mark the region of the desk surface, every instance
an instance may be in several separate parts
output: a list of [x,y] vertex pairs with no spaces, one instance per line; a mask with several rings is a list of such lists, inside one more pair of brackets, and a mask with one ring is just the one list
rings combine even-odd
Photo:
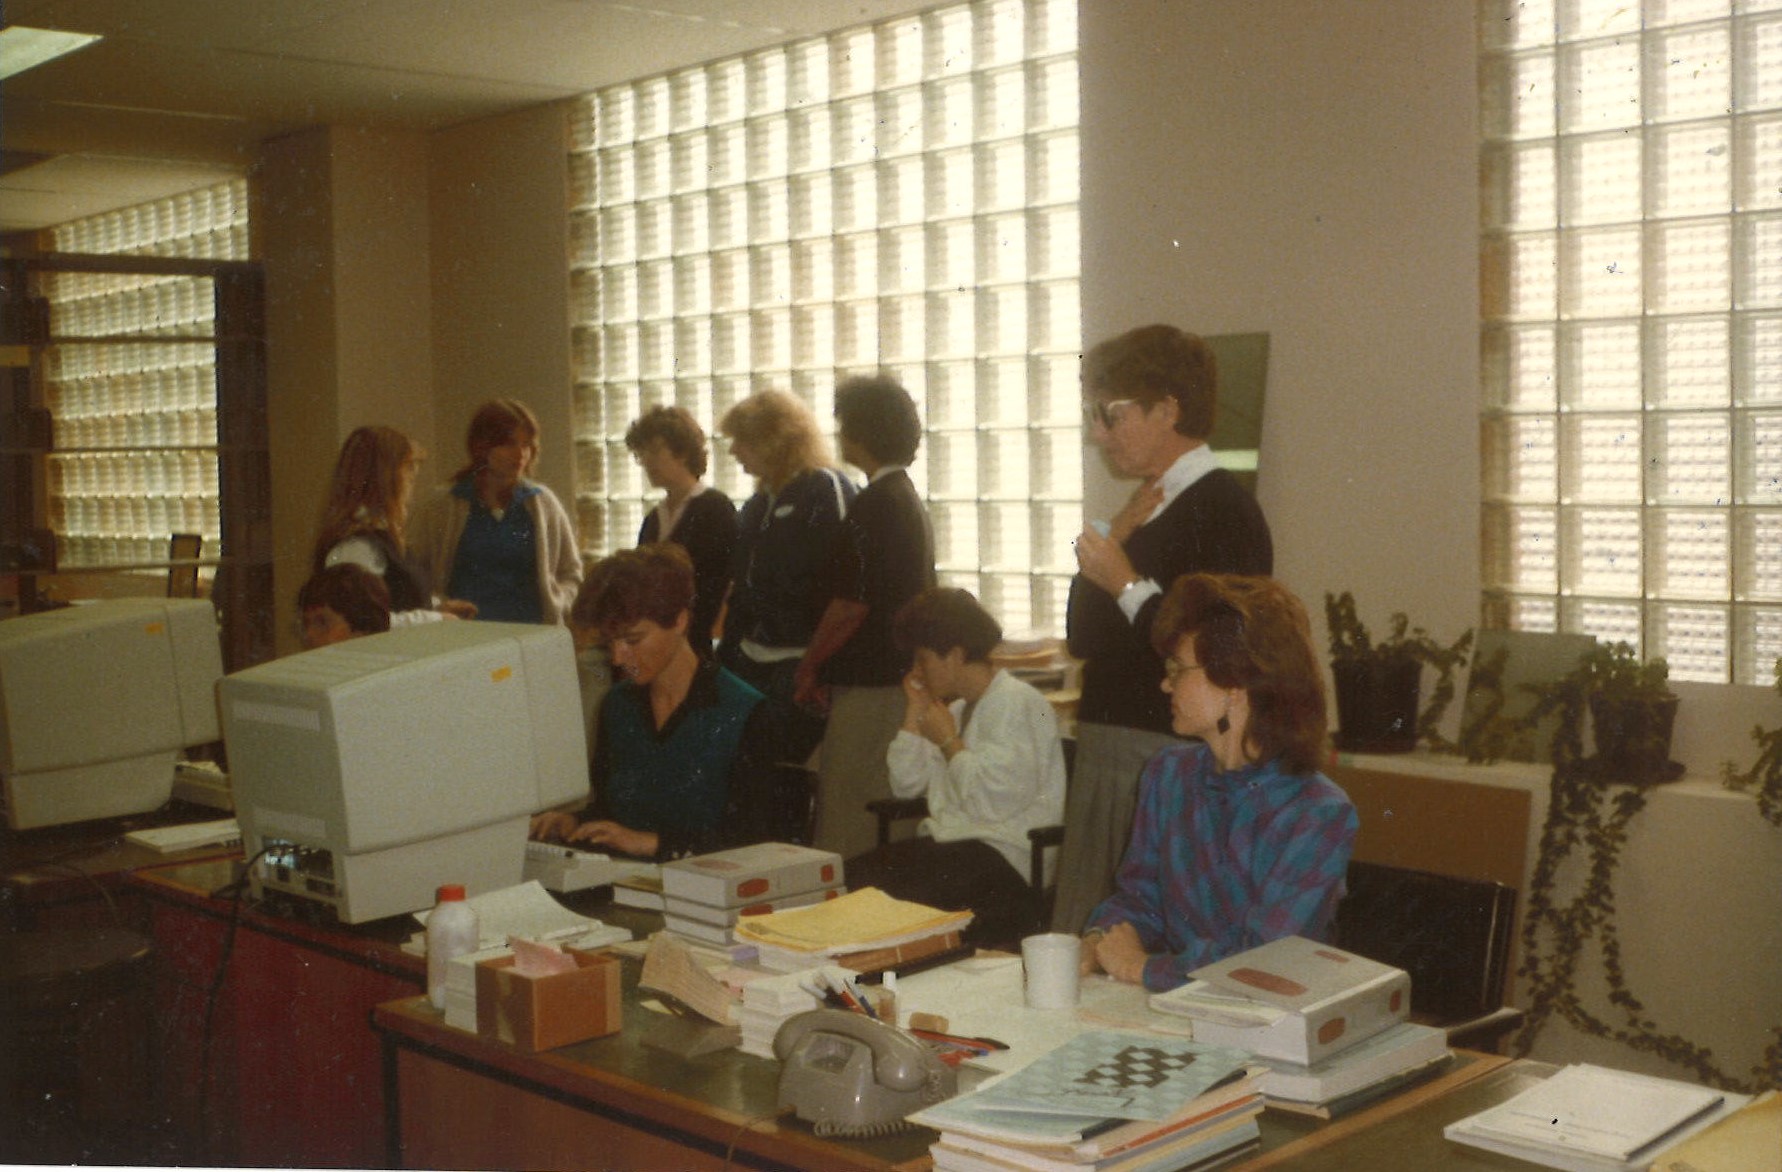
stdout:
[[[537,1054],[448,1027],[423,997],[379,1005],[372,1018],[395,1051],[423,1056],[490,1080],[506,1093],[551,1099],[722,1156],[729,1146],[758,1160],[796,1168],[831,1169],[925,1168],[934,1133],[925,1129],[870,1141],[822,1140],[796,1119],[774,1119],[779,1064],[732,1050],[686,1060],[652,1050],[636,1041],[655,1016],[635,996],[636,964],[627,961],[624,1033]],[[1460,1148],[1440,1138],[1441,1125],[1516,1091],[1526,1082],[1500,1083],[1507,1058],[1468,1053],[1440,1077],[1336,1123],[1276,1112],[1264,1113],[1262,1153],[1235,1167],[1403,1168],[1407,1170],[1454,1166],[1443,1161]],[[513,1135],[481,1152],[486,1165],[554,1167],[549,1147],[533,1147],[525,1135]],[[1486,1082],[1500,1089],[1484,1101],[1472,1093],[1438,1122],[1425,1117],[1441,1103]],[[1432,1126],[1434,1139],[1413,1158],[1397,1159],[1405,1135]],[[461,1127],[462,1119],[402,1120],[402,1133]],[[429,1099],[404,1095],[405,1110],[440,1112],[445,1099]],[[414,1065],[399,1065],[398,1083],[419,1073]],[[1371,1153],[1367,1162],[1351,1163],[1355,1144]],[[1375,1129],[1385,1128],[1400,1138],[1375,1142]],[[516,1105],[513,1118],[526,1114]]]
[[239,847],[212,845],[170,854],[128,842],[124,836],[134,830],[214,820],[227,815],[209,807],[192,804],[175,799],[153,812],[22,831],[0,828],[0,899],[18,911],[35,913],[54,905],[109,897],[109,889],[137,870],[239,853]]

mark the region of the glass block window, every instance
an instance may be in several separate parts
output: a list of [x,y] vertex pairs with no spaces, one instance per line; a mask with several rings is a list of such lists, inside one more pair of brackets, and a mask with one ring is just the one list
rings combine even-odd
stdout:
[[[220,552],[220,529],[214,289],[209,277],[70,273],[45,274],[42,291],[49,303],[51,341],[42,360],[45,400],[53,419],[55,451],[48,458],[48,523],[57,536],[59,569],[165,569],[172,533],[202,534],[204,560],[213,563]],[[51,232],[56,252],[240,260],[249,259],[247,181],[238,180],[62,225]]]
[[1667,657],[1675,679],[1769,686],[1782,645],[1782,192],[1782,0],[1481,0],[1484,615],[1488,625],[1588,633]]
[[[1076,0],[984,0],[791,44],[603,90],[582,104],[572,153],[577,507],[582,541],[590,555],[631,546],[653,496],[622,442],[628,423],[655,404],[681,404],[709,430],[735,402],[770,386],[803,395],[821,420],[833,420],[833,388],[842,377],[884,369],[902,381],[921,407],[927,434],[911,474],[929,504],[941,580],[975,591],[1011,632],[1062,632],[1072,536],[1081,528],[1082,451],[1076,357],[1080,348]],[[717,441],[707,479],[740,503],[754,488]]]

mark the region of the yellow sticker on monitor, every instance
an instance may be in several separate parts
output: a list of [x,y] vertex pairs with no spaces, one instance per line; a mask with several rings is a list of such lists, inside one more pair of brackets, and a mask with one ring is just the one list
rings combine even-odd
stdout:
[[159,622],[150,622],[145,627],[145,634],[152,635],[159,635],[163,633],[165,628],[163,623]]
[[505,666],[494,670],[491,674],[492,682],[503,682],[509,679],[513,675],[511,667]]

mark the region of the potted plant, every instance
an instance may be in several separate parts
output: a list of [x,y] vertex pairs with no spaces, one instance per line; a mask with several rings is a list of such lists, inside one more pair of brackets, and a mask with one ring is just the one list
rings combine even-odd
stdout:
[[[1557,766],[1570,761],[1585,763],[1602,781],[1641,784],[1675,779],[1682,769],[1670,759],[1670,744],[1679,699],[1668,687],[1668,662],[1660,656],[1644,662],[1630,643],[1619,642],[1594,646],[1568,676],[1541,690],[1541,698],[1529,720],[1556,710],[1562,715],[1555,737],[1552,757]],[[1585,710],[1590,714],[1595,757],[1583,762],[1580,727]]]
[[[1469,629],[1448,648],[1439,644],[1422,628],[1411,628],[1404,612],[1392,615],[1388,635],[1376,643],[1358,616],[1351,593],[1324,596],[1339,726],[1334,738],[1338,749],[1368,752],[1409,752],[1422,739],[1442,744],[1437,726],[1454,694],[1454,670],[1466,664],[1474,633]],[[1427,664],[1439,674],[1428,705],[1420,712],[1422,670]]]

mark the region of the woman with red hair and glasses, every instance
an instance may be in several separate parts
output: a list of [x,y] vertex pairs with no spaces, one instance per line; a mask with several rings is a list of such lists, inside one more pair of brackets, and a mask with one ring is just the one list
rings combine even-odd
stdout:
[[582,579],[582,567],[574,525],[564,507],[550,489],[527,478],[539,450],[539,420],[525,404],[513,399],[499,399],[483,404],[472,417],[467,436],[468,463],[417,512],[409,537],[412,549],[428,566],[435,586],[452,599],[472,603],[480,620],[554,624],[563,622]]
[[1327,731],[1324,689],[1304,606],[1273,579],[1196,573],[1179,578],[1168,591],[1151,630],[1152,642],[1164,663],[1173,732],[1200,740],[1166,747],[1150,757],[1142,773],[1131,838],[1116,877],[1116,891],[1091,913],[1083,943],[1083,968],[1160,991],[1181,985],[1193,969],[1286,935],[1326,938],[1339,900],[1359,818],[1346,794],[1318,771]]

